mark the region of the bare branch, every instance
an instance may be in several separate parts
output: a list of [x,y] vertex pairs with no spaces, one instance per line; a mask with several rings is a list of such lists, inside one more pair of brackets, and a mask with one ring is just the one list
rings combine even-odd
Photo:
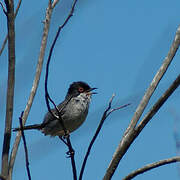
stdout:
[[11,133],[12,123],[13,111],[14,99],[14,95],[15,75],[15,33],[14,14],[14,4],[13,0],[6,0],[5,2],[6,4],[7,14],[7,18],[8,38],[8,79],[7,86],[6,105],[6,115],[5,122],[4,139],[3,143],[2,160],[2,167],[1,174],[6,177],[8,176],[8,167],[9,153],[10,147]]
[[2,8],[5,15],[7,16],[7,13],[5,8],[2,2],[0,0],[0,4]]
[[52,4],[52,8],[54,8],[59,1],[60,0],[54,0]]
[[129,105],[130,104],[127,104],[118,108],[111,109],[112,102],[115,96],[114,94],[113,94],[109,102],[109,104],[107,108],[104,112],[100,122],[96,131],[88,147],[88,149],[85,156],[81,169],[80,173],[79,180],[82,180],[82,178],[84,171],[87,161],[89,155],[93,145],[97,137],[100,132],[100,130],[101,130],[104,123],[104,122],[111,113],[115,111],[123,108]]
[[179,47],[180,43],[180,26],[179,26],[176,33],[174,40],[170,49],[167,56],[164,61],[160,68],[154,77],[150,85],[142,99],[134,114],[134,115],[128,128],[127,131],[130,129],[133,129],[136,125],[142,114],[150,99],[155,90],[159,83],[161,79],[167,70],[175,55]]
[[130,146],[131,144],[137,136],[137,131],[136,133],[135,128],[139,119],[141,116],[149,100],[156,88],[159,82],[163,76],[174,57],[180,44],[180,26],[179,26],[176,33],[174,40],[168,53],[168,54],[159,70],[156,74],[153,80],[150,85],[150,86],[146,92],[139,105],[135,112],[133,117],[128,127],[125,132],[123,137],[120,142],[115,152],[103,179],[104,180],[110,180],[113,175],[120,161]]
[[71,160],[72,167],[73,173],[73,179],[76,180],[77,180],[77,173],[75,161],[74,156],[75,153],[73,148],[72,147],[70,139],[70,135],[69,135],[66,137],[67,143],[69,150],[67,154],[70,156]]
[[[0,50],[0,57],[4,49],[8,39],[8,35],[7,34],[3,42],[2,46]],[[21,5],[22,0],[19,0],[17,7],[16,6],[15,17],[16,17],[18,13],[19,9]],[[0,3],[1,3],[1,2],[0,1]]]
[[164,165],[177,162],[180,162],[180,156],[177,156],[175,157],[163,160],[161,160],[157,162],[155,162],[151,164],[149,164],[145,166],[134,171],[124,178],[122,179],[125,180],[129,180],[137,176],[138,175],[150,170]]
[[172,94],[180,84],[180,75],[178,75],[178,77],[176,79],[172,84],[166,91],[158,100],[153,106],[150,110],[145,116],[141,122],[139,124],[136,129],[136,132],[139,134],[146,125],[152,118],[162,106],[165,102]]
[[[38,60],[37,68],[36,69],[36,73],[32,87],[31,91],[26,107],[22,118],[23,120],[23,127],[26,121],[32,105],[34,98],[36,94],[37,88],[38,87],[41,74],[43,62],[44,61],[44,57],[47,41],[49,30],[51,17],[53,9],[49,6],[48,7],[46,11],[46,16],[44,26],[43,34],[41,44],[40,52]],[[10,180],[12,177],[12,173],[16,156],[20,141],[21,137],[21,134],[22,133],[18,132],[14,143],[10,158],[9,165],[9,174]]]
[[24,111],[23,113],[22,111],[21,116],[19,119],[21,131],[23,141],[25,153],[26,167],[27,172],[28,176],[28,179],[31,180],[31,176],[29,166],[28,153],[26,141],[24,132],[23,127],[22,119]]
[[2,46],[0,50],[0,57],[4,49],[8,39],[8,35],[7,34],[3,42]]
[[119,107],[115,108],[112,109],[108,112],[106,117],[107,117],[113,112],[119,110],[128,106],[132,104],[129,103],[124,105],[123,105]]
[[[68,155],[70,155],[72,168],[73,172],[73,176],[74,180],[77,180],[77,175],[75,162],[74,155],[75,152],[74,151],[71,144],[70,137],[69,133],[67,131],[63,121],[61,117],[61,112],[66,106],[68,104],[72,97],[69,98],[69,99],[62,109],[60,111],[50,96],[48,92],[48,80],[49,70],[49,66],[51,59],[52,54],[56,43],[61,31],[65,26],[68,22],[72,16],[74,11],[75,6],[77,2],[77,0],[74,0],[73,4],[68,16],[67,17],[62,25],[60,26],[59,27],[53,42],[50,49],[48,58],[46,66],[45,84],[45,97],[46,103],[48,110],[51,114],[52,116],[58,119],[64,131],[66,141],[64,140],[60,137],[60,138],[68,147],[69,148]],[[55,117],[56,116],[51,110],[50,106],[49,101],[53,104],[57,112],[58,116],[59,117]],[[57,4],[58,0],[54,0],[52,5],[52,3],[51,0],[49,0],[49,4],[50,4],[52,8]]]

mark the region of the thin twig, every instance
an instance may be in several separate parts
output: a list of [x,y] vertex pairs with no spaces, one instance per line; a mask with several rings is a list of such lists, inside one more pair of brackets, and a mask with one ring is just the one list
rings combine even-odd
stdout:
[[75,153],[74,148],[73,150],[72,145],[70,140],[70,136],[69,134],[66,138],[69,149],[68,155],[70,156],[71,160],[73,175],[73,179],[76,180],[77,180],[77,173],[75,161],[74,157]]
[[180,43],[180,26],[179,26],[176,33],[174,40],[168,53],[168,54],[159,70],[156,74],[148,89],[140,103],[140,104],[136,110],[131,122],[125,132],[117,148],[114,153],[113,157],[108,167],[104,176],[103,180],[110,180],[116,170],[120,161],[130,146],[137,136],[136,135],[135,128],[139,119],[141,116],[152,94],[156,88],[159,82],[166,71],[177,51],[179,47]]
[[28,179],[31,180],[30,168],[29,167],[28,152],[26,141],[24,132],[23,127],[22,119],[24,111],[23,113],[22,111],[21,116],[20,118],[19,116],[19,119],[21,131],[22,138],[24,146],[25,153],[26,167],[27,172],[28,176]]
[[104,112],[100,122],[96,131],[88,147],[88,150],[87,151],[84,159],[83,162],[80,173],[79,180],[82,180],[82,178],[84,171],[87,161],[89,155],[92,147],[97,137],[100,132],[100,130],[101,130],[104,123],[104,122],[111,113],[115,111],[123,108],[131,104],[127,104],[117,108],[111,109],[111,105],[113,100],[115,96],[114,94],[113,94],[109,102],[109,104],[107,108]]
[[0,0],[0,4],[2,8],[5,15],[7,16],[7,13],[5,8],[2,2]]
[[[8,35],[7,34],[3,42],[2,46],[0,50],[0,57],[4,49],[8,39]],[[20,7],[21,5],[22,0],[19,0],[16,8],[15,15],[15,19],[17,15]]]
[[[70,156],[71,160],[72,167],[74,180],[77,180],[76,165],[75,166],[74,153],[75,153],[72,147],[69,134],[68,135],[68,131],[67,131],[61,116],[61,111],[64,109],[71,99],[71,96],[68,101],[60,111],[50,96],[48,92],[48,84],[49,66],[50,62],[54,48],[61,31],[65,26],[73,15],[74,11],[77,1],[78,0],[74,0],[73,4],[68,16],[67,17],[62,25],[60,26],[59,27],[53,42],[50,49],[46,66],[45,84],[45,97],[46,103],[48,110],[54,118],[58,119],[64,131],[66,141],[61,138],[60,139],[68,146],[69,150],[68,152]],[[49,101],[53,104],[55,108],[58,115],[58,117],[55,116],[57,115],[53,113],[50,107]],[[52,7],[53,7],[57,4],[58,0],[54,0]],[[51,1],[49,1],[49,4],[51,4]]]
[[180,162],[180,156],[176,156],[176,157],[171,158],[158,161],[159,162],[155,162],[151,164],[149,164],[145,166],[134,171],[124,178],[122,179],[125,180],[129,180],[137,176],[138,175],[150,170],[164,165],[177,162]]
[[[37,87],[38,87],[41,74],[43,62],[44,61],[44,57],[47,41],[49,30],[51,17],[53,10],[49,4],[48,3],[48,7],[46,11],[46,15],[45,20],[44,27],[41,44],[40,52],[38,60],[38,63],[36,69],[36,74],[33,83],[29,98],[23,115],[23,125],[24,125],[27,119],[29,113],[35,96],[37,91]],[[21,133],[19,132],[16,137],[11,154],[9,164],[9,172],[10,180],[12,177],[12,173],[16,156],[20,141],[21,137]]]

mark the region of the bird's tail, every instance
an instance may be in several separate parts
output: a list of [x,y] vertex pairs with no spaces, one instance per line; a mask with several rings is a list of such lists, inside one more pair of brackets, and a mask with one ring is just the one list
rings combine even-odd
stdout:
[[[33,125],[23,126],[22,130],[23,129],[24,130],[28,130],[35,129],[39,130],[43,128],[43,125],[41,124],[35,124]],[[13,131],[20,131],[21,129],[19,126],[18,128],[14,128]]]

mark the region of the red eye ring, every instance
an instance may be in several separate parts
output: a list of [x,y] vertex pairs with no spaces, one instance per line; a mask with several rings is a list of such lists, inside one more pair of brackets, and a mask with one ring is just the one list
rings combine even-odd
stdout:
[[83,92],[84,90],[84,88],[80,87],[79,86],[79,90],[78,88],[79,92]]

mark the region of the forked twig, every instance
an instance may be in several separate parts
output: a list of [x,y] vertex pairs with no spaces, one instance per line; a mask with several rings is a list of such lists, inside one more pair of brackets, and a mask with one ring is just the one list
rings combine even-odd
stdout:
[[100,132],[100,130],[101,130],[104,123],[104,122],[109,115],[113,112],[117,110],[121,109],[131,104],[127,104],[117,108],[111,109],[112,102],[115,96],[114,94],[113,94],[109,102],[108,108],[104,111],[103,115],[96,131],[88,147],[88,150],[87,151],[84,159],[83,162],[80,173],[79,180],[82,180],[82,177],[84,172],[85,166],[87,162],[88,157],[90,153],[92,147],[97,137]]

